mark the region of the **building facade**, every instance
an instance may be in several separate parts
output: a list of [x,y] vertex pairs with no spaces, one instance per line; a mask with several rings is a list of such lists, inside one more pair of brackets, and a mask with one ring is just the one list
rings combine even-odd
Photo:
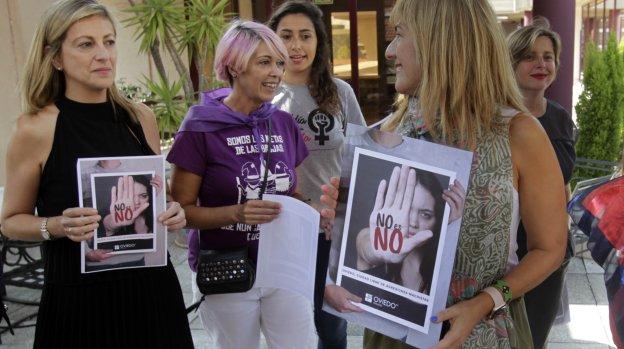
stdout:
[[[389,22],[389,13],[396,0],[311,0],[319,5],[325,15],[326,28],[331,39],[334,74],[350,83],[355,91],[367,121],[371,124],[389,113],[395,94],[393,65],[384,58],[385,49],[394,36],[394,29]],[[588,41],[594,41],[601,48],[611,32],[621,39],[624,34],[624,0],[490,0],[505,31],[509,32],[530,22],[534,16],[541,15],[550,19],[553,28],[562,36],[564,50],[558,80],[548,92],[550,96],[572,112],[573,101],[580,91],[578,80],[580,76],[583,50]],[[5,178],[4,163],[8,137],[20,112],[20,103],[17,85],[37,20],[53,0],[0,0],[0,18],[7,19],[0,22],[0,42],[6,53],[0,56],[0,104],[4,107],[0,119],[0,186],[4,185]],[[133,38],[133,30],[118,24],[118,58],[117,77],[140,86],[144,76],[154,77],[155,70],[149,55],[138,53],[138,45]],[[239,17],[265,22],[274,8],[285,0],[232,0],[228,11],[237,13]],[[120,19],[127,15],[121,11],[129,5],[129,0],[101,0]],[[165,58],[166,69],[175,77],[173,65]]]

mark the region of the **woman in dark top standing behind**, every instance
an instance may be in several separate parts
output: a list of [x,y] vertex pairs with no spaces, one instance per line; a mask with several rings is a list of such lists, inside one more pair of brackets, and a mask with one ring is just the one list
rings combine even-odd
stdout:
[[[45,285],[42,292],[34,340],[34,348],[192,348],[193,344],[184,307],[181,289],[171,263],[160,267],[115,270],[90,274],[80,274],[80,256],[81,242],[90,239],[102,220],[96,209],[78,207],[78,192],[76,164],[78,158],[150,155],[160,152],[157,125],[153,114],[146,106],[135,104],[121,96],[114,84],[116,61],[116,32],[110,12],[95,0],[63,0],[54,3],[44,14],[37,28],[22,77],[22,95],[25,113],[18,118],[7,152],[7,180],[2,213],[2,233],[11,238],[30,241],[44,241],[43,252]],[[157,217],[159,223],[167,226],[170,231],[182,228],[186,223],[184,212],[178,203],[169,203],[166,211]]]
[[[527,108],[540,122],[549,138],[557,156],[566,187],[566,200],[570,199],[570,191],[569,182],[571,178],[576,156],[574,148],[573,122],[568,112],[556,102],[549,100],[544,97],[545,92],[555,79],[560,62],[561,42],[558,34],[549,29],[549,22],[543,18],[537,18],[533,24],[519,29],[508,36],[508,44],[517,81],[524,99],[524,103]],[[560,268],[554,272],[543,282],[524,296],[526,308],[535,349],[543,348],[558,310],[567,262],[567,258]],[[517,237],[518,247],[518,257],[522,259],[527,252],[527,240],[524,226],[520,224]]]

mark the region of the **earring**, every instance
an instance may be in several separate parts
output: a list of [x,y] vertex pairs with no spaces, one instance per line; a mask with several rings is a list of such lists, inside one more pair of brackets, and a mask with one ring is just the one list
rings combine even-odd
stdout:
[[232,74],[232,78],[235,79],[237,78],[237,74]]

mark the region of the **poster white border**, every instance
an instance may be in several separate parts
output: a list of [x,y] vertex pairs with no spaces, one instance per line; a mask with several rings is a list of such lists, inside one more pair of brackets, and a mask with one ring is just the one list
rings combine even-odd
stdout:
[[[151,191],[152,203],[150,203],[153,220],[152,225],[150,228],[153,232],[145,234],[139,234],[105,237],[98,237],[98,231],[97,227],[94,231],[93,241],[94,249],[98,249],[98,244],[101,243],[122,241],[135,240],[152,240],[152,247],[145,249],[138,249],[115,251],[110,252],[111,255],[118,254],[150,252],[155,251],[157,247],[156,195],[156,189],[151,185]],[[95,179],[99,177],[117,177],[141,175],[151,175],[152,180],[155,176],[155,171],[138,171],[134,172],[118,172],[94,173],[90,175],[91,187],[91,193],[93,208],[97,210],[97,198],[95,184]]]
[[[382,153],[373,151],[359,147],[355,147],[349,190],[341,247],[336,284],[341,285],[343,276],[351,272],[355,272],[354,277],[347,275],[345,276],[367,284],[373,287],[381,288],[385,291],[407,298],[413,301],[426,305],[426,312],[425,321],[422,326],[369,306],[363,303],[352,303],[365,310],[377,315],[426,334],[428,333],[430,324],[430,319],[432,312],[432,297],[418,293],[419,294],[427,297],[427,301],[423,302],[416,297],[410,297],[400,293],[390,288],[377,286],[357,278],[360,272],[351,268],[345,266],[344,262],[349,235],[351,219],[351,213],[355,188],[358,176],[358,167],[360,155],[364,155],[381,160],[392,162],[399,165],[405,165],[414,168],[445,176],[449,178],[449,183],[453,183],[456,178],[456,173],[449,170],[425,164],[416,161],[405,159]],[[442,252],[445,246],[449,215],[450,215],[450,206],[445,202],[445,206],[439,239],[438,249],[437,249],[431,288],[429,294],[432,295],[436,294],[440,268]],[[395,287],[408,290],[408,289],[398,284],[394,284]],[[387,283],[387,281],[379,279],[382,284]],[[367,275],[367,279],[373,276]],[[409,293],[414,293],[411,289]]]
[[[162,198],[157,201],[156,196],[154,196],[154,210],[158,204],[161,208],[163,213],[167,208],[166,199],[166,174],[165,159],[164,155],[140,155],[138,156],[119,156],[101,157],[79,158],[76,163],[77,180],[78,184],[79,207],[84,207],[82,177],[82,168],[84,163],[96,163],[103,160],[115,160],[136,162],[140,163],[144,161],[145,163],[144,169],[139,169],[135,171],[127,171],[123,173],[146,171],[152,171],[157,175],[162,176],[163,182],[163,193]],[[168,259],[168,231],[167,226],[160,223],[156,223],[158,229],[156,238],[159,242],[156,245],[156,250],[149,252],[140,252],[132,253],[145,258],[145,265],[117,267],[113,265],[108,268],[103,268],[95,270],[86,270],[85,259],[87,244],[86,240],[81,242],[81,273],[85,274],[101,272],[112,270],[160,267],[167,265]],[[113,255],[112,259],[121,255]],[[153,219],[157,222],[156,214]],[[133,254],[123,254],[128,256]],[[89,185],[91,184],[89,179]]]

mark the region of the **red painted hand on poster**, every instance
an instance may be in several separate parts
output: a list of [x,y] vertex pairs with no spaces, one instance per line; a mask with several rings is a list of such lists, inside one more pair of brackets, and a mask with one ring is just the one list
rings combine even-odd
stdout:
[[145,210],[149,206],[149,202],[142,202],[135,197],[135,191],[134,180],[132,176],[123,176],[118,179],[118,185],[111,188],[111,196],[110,213],[105,220],[105,225],[107,232],[116,230],[122,227],[131,225]]
[[401,169],[395,167],[388,183],[384,179],[379,183],[374,208],[369,218],[369,235],[371,247],[369,250],[372,254],[371,259],[388,263],[400,263],[410,251],[419,246],[434,235],[430,230],[425,230],[414,233],[409,232],[410,212],[416,184],[416,174],[415,170],[403,165]]

